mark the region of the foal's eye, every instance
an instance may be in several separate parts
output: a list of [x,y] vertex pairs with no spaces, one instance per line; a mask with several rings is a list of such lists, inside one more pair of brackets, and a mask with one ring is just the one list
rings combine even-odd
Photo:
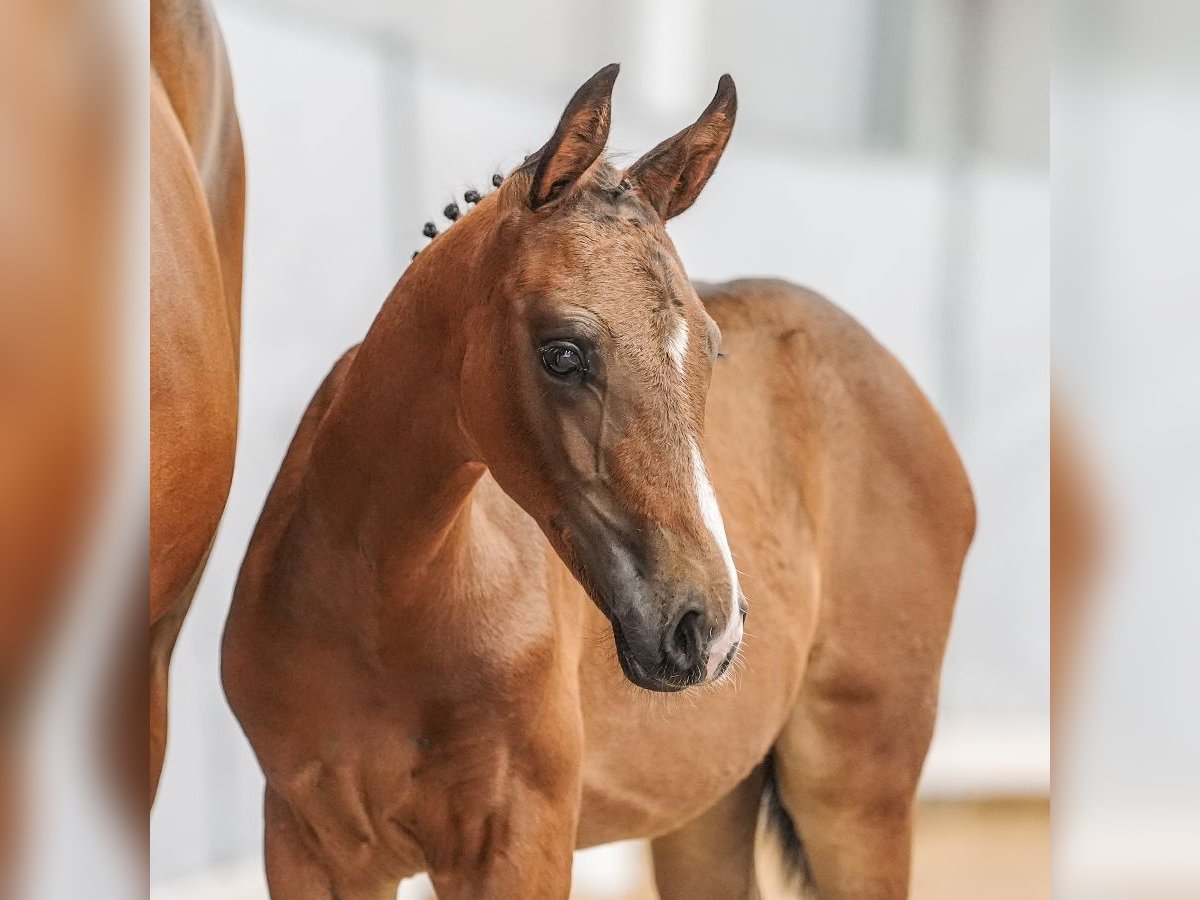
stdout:
[[587,366],[583,353],[576,345],[566,341],[554,341],[541,347],[539,351],[542,363],[546,370],[556,377],[566,379],[580,374],[587,371]]

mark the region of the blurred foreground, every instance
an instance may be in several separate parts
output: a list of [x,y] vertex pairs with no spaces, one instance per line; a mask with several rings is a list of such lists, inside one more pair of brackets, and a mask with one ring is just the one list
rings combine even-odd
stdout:
[[1075,900],[1200,897],[1200,707],[1193,696],[1199,683],[1200,569],[1195,565],[1200,501],[1197,333],[1200,329],[1200,230],[1195,214],[1200,205],[1200,7],[1180,0],[1064,4],[1056,76],[1054,191],[1056,420],[1061,418],[1063,442],[1055,441],[1053,510],[1054,810],[1055,896]]

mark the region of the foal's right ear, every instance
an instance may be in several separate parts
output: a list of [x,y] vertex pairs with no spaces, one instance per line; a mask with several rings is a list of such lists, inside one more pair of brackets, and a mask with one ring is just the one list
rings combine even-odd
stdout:
[[535,210],[562,195],[595,161],[605,148],[610,128],[612,90],[620,65],[615,63],[602,68],[579,88],[569,102],[553,135],[537,155],[538,162],[533,178],[529,200],[530,209]]

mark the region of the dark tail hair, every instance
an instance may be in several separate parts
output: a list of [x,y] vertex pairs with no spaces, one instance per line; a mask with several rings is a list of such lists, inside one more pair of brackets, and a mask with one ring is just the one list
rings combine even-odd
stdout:
[[765,761],[765,779],[763,805],[765,830],[771,833],[778,844],[784,874],[789,880],[808,890],[812,889],[814,885],[810,862],[792,817],[783,804],[776,776],[774,757],[772,753]]

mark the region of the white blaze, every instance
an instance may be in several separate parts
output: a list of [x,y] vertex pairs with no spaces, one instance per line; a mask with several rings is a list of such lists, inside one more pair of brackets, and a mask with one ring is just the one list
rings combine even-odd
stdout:
[[707,669],[707,677],[711,678],[730,651],[742,638],[742,618],[738,598],[740,593],[737,573],[729,546],[725,528],[714,491],[708,477],[702,456],[695,439],[689,439],[690,447],[694,488],[702,518],[717,545],[726,566],[730,587],[730,610],[725,630],[710,648]]
[[668,338],[667,343],[667,352],[678,373],[683,373],[689,337],[687,322],[680,317]]

